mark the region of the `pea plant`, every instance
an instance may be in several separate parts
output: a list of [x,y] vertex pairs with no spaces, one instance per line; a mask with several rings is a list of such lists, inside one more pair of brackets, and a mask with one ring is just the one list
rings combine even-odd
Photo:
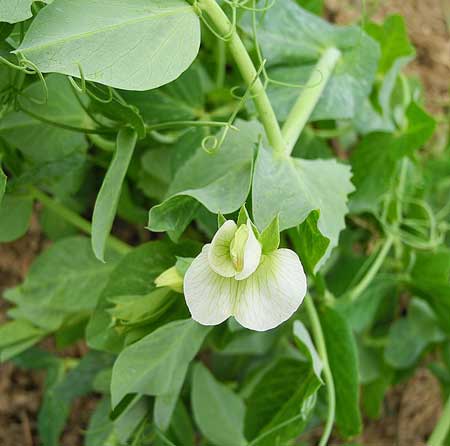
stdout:
[[[38,420],[39,437],[44,446],[57,446],[75,398],[91,393],[99,399],[83,437],[85,446],[206,445],[229,446],[326,445],[341,439],[358,444],[365,420],[381,418],[386,391],[411,377],[418,367],[428,367],[441,382],[444,402],[450,391],[450,366],[449,129],[444,115],[433,117],[425,110],[422,83],[402,71],[415,56],[402,16],[388,16],[382,24],[373,22],[363,9],[358,25],[341,27],[324,20],[321,0],[44,0],[0,0],[0,242],[10,242],[25,235],[33,214],[50,243],[33,263],[24,282],[3,294],[8,303],[8,320],[0,328],[0,358],[27,369],[47,369],[45,391]],[[429,446],[449,445],[450,405],[448,401],[428,442]],[[80,358],[66,357],[57,351],[79,342],[88,344],[88,353]],[[40,341],[52,338],[56,351]]]

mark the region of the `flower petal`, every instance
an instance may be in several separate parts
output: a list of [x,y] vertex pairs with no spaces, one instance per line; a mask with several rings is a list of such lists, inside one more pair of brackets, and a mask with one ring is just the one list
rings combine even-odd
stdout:
[[231,314],[236,295],[237,287],[238,282],[231,278],[223,277],[212,270],[208,260],[208,254],[211,249],[211,245],[204,245],[201,253],[194,260],[186,272],[184,279],[184,289],[185,299],[193,319],[203,325],[218,325],[228,318]]
[[242,280],[248,278],[251,274],[255,272],[260,262],[261,258],[261,252],[262,250],[261,245],[257,239],[252,228],[250,220],[247,221],[248,233],[248,237],[245,248],[244,257],[243,268],[240,272],[235,275],[235,280]]
[[238,322],[244,327],[258,331],[264,331],[274,328],[291,317],[301,304],[306,293],[307,286],[305,273],[298,257],[294,252],[288,249],[279,249],[264,257],[257,271],[247,279],[239,282],[238,295],[233,310],[233,314]]
[[227,220],[218,230],[214,236],[208,252],[208,259],[210,267],[218,274],[225,277],[232,277],[235,275],[236,271],[233,264],[230,253],[230,244],[234,237],[237,227],[236,223],[231,220]]

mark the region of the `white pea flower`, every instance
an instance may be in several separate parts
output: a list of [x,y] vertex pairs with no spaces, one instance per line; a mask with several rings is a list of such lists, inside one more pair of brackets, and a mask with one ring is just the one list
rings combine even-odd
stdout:
[[204,325],[218,325],[233,315],[242,326],[253,330],[262,331],[274,328],[291,317],[301,304],[307,289],[306,278],[302,265],[296,253],[288,249],[277,249],[278,241],[275,248],[263,253],[262,245],[255,234],[249,219],[246,224],[237,225],[234,221],[228,220],[219,228],[211,243],[204,246],[200,254],[193,260],[184,277],[184,294],[193,319]]

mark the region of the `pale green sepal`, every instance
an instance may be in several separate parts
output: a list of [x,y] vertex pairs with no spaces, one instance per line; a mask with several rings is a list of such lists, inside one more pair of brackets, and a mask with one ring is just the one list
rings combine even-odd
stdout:
[[247,210],[245,204],[240,208],[240,210],[238,215],[237,224],[238,226],[245,225],[246,225],[248,220],[250,220],[250,218]]
[[217,217],[218,230],[226,221],[226,219],[220,211],[219,210]]
[[262,246],[262,250],[263,254],[268,254],[278,249],[280,242],[279,217],[278,214],[272,221],[262,232],[259,239]]
[[208,259],[210,267],[218,274],[225,277],[233,277],[236,272],[230,253],[230,247],[238,227],[235,222],[231,220],[227,220],[219,229],[213,237],[208,254]]

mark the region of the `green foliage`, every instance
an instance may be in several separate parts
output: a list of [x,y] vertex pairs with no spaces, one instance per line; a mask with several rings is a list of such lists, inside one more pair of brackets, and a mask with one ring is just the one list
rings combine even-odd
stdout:
[[[333,46],[339,49],[343,54],[320,100],[311,117],[312,120],[353,118],[357,112],[360,105],[370,92],[374,79],[380,52],[377,43],[358,27],[341,28],[333,25],[299,7],[293,0],[277,3],[265,14],[261,25],[258,29],[258,38],[264,55],[270,65],[269,76],[275,80],[303,86],[314,70],[315,64],[325,49]],[[269,87],[268,92],[279,118],[284,121],[297,96],[297,90],[274,85]]]
[[280,230],[297,226],[307,218],[311,211],[320,209],[320,216],[318,226],[322,235],[330,239],[330,243],[325,254],[320,257],[322,264],[330,253],[331,249],[337,245],[340,231],[345,227],[344,217],[347,212],[347,195],[354,190],[350,179],[351,175],[348,166],[339,164],[334,160],[314,160],[314,161],[280,157],[265,148],[261,148],[255,165],[252,199],[255,222],[259,229],[266,227],[278,213]]
[[[202,364],[198,363],[194,367],[193,373],[192,392],[192,404],[194,416],[197,424],[204,435],[215,445],[232,446],[242,446],[248,444],[243,434],[244,426],[245,407],[242,399],[226,386],[217,381],[211,373]],[[211,413],[215,414],[211,418]]]
[[[177,78],[191,63],[197,54],[200,41],[200,31],[199,20],[191,7],[181,0],[153,0],[151,6],[143,0],[134,0],[126,5],[119,1],[105,3],[101,0],[85,0],[74,3],[68,0],[57,0],[42,10],[32,24],[17,52],[30,59],[42,72],[56,72],[79,77],[115,87],[132,90],[146,90],[163,85]],[[167,57],[172,53],[178,56],[174,59]],[[151,69],[146,65],[151,59]],[[146,40],[142,40],[142,35],[146,35]]]
[[[189,363],[197,352],[209,330],[191,320],[183,320],[170,323],[160,328],[122,351],[114,365],[111,386],[112,402],[115,407],[128,393],[137,393],[141,395],[163,395],[169,392],[174,386],[183,381]],[[130,380],[134,383],[130,387]],[[153,359],[150,363],[148,357]]]
[[112,160],[104,179],[96,201],[92,219],[92,247],[95,255],[99,260],[104,261],[104,254],[108,236],[112,227],[118,204],[123,183],[132,157],[136,142],[137,136],[135,132],[129,129],[121,129],[117,137],[115,156]]
[[324,332],[325,340],[328,353],[328,357],[336,389],[336,423],[341,433],[345,437],[350,437],[358,434],[362,428],[362,422],[359,407],[359,394],[358,359],[356,345],[354,337],[350,327],[346,320],[338,313],[330,308],[326,308],[321,314],[321,322]]
[[[17,367],[45,372],[45,386],[37,426],[40,444],[58,446],[74,402],[81,396],[101,395],[81,441],[85,446],[152,445],[269,446],[298,443],[309,446],[320,432],[319,446],[357,436],[363,431],[363,420],[383,417],[384,398],[392,386],[406,382],[418,367],[428,366],[441,383],[444,397],[450,393],[450,217],[450,145],[446,112],[431,116],[420,82],[403,71],[416,55],[403,18],[397,14],[377,23],[371,21],[372,4],[354,26],[338,26],[323,19],[323,0],[245,1],[187,0],[96,0],[0,1],[0,243],[20,242],[2,247],[1,269],[10,249],[27,265],[27,228],[41,226],[40,250],[21,284],[3,292],[8,313],[0,328],[0,361],[13,361]],[[208,244],[225,221],[252,222],[255,238],[239,233],[240,255],[231,260],[226,230],[213,240],[231,262],[226,269],[210,263]],[[249,319],[292,317],[266,332],[248,330],[237,322],[239,309],[247,309]],[[217,326],[200,326],[194,306],[204,307],[205,317],[217,313]],[[72,358],[71,345],[87,342],[89,353]],[[198,280],[192,293],[194,271],[211,279],[207,286]],[[272,291],[268,294],[258,279],[265,280]],[[326,67],[331,53],[337,64]],[[450,425],[444,413],[440,426]]]

